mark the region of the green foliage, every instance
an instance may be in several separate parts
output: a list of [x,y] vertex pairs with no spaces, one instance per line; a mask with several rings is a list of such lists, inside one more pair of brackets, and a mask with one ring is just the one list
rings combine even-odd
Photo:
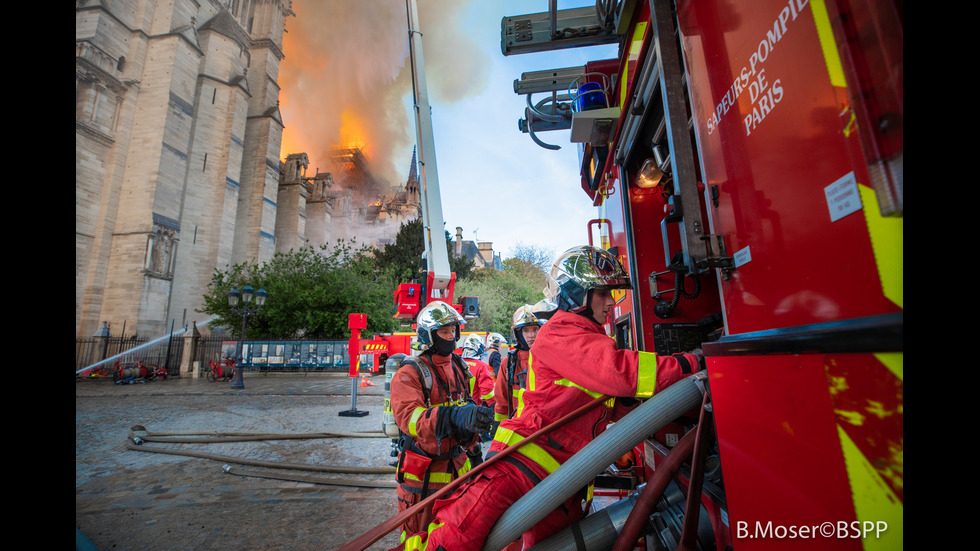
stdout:
[[504,271],[478,270],[468,279],[457,283],[456,292],[457,296],[478,296],[481,313],[480,317],[467,323],[467,331],[477,331],[499,332],[511,339],[512,335],[510,327],[513,313],[523,304],[534,304],[543,298],[542,290],[545,283],[545,274],[539,269],[528,270],[525,263],[509,259],[504,261]]
[[376,261],[377,269],[392,279],[396,284],[420,280],[425,269],[422,257],[424,250],[424,244],[421,217],[402,224],[396,236],[394,243],[382,249],[374,249],[373,256]]
[[[449,256],[449,262],[451,271],[456,274],[457,282],[463,280],[470,278],[474,270],[474,264],[464,256],[457,257],[450,253]],[[447,243],[447,247],[450,251],[452,250],[451,239],[449,232],[446,232]]]
[[239,289],[250,284],[254,289],[264,288],[268,293],[266,304],[258,313],[249,318],[246,334],[249,339],[275,338],[280,339],[340,339],[349,338],[348,313],[366,313],[368,318],[368,332],[391,332],[394,327],[391,308],[393,283],[377,270],[376,262],[366,247],[356,248],[353,242],[339,242],[332,248],[325,246],[318,250],[309,246],[276,255],[264,264],[240,263],[226,270],[215,270],[205,298],[205,305],[201,312],[218,316],[210,325],[227,327],[237,339],[241,330],[241,316],[228,307],[227,294],[233,287]]
[[[233,288],[241,289],[246,285],[269,292],[266,304],[257,314],[249,318],[246,334],[247,339],[345,339],[349,337],[348,313],[366,313],[368,320],[368,332],[383,333],[395,331],[397,322],[392,317],[393,292],[398,283],[424,282],[425,267],[422,260],[424,250],[422,220],[417,219],[402,225],[393,244],[381,249],[357,248],[354,242],[338,242],[332,247],[316,248],[309,246],[277,254],[267,262],[238,264],[225,270],[216,270],[204,298],[205,306],[199,312],[217,316],[210,325],[226,327],[238,339],[243,319],[228,306],[227,293]],[[455,297],[476,296],[480,300],[481,317],[467,324],[467,330],[497,332],[509,336],[512,313],[523,304],[533,304],[540,300],[545,283],[545,269],[549,267],[553,254],[550,250],[519,244],[513,257],[504,261],[504,270],[476,269],[466,258],[450,256],[450,267],[457,275]],[[447,247],[451,250],[450,234],[446,231]]]
[[[373,253],[380,271],[397,283],[405,283],[415,281],[424,283],[424,273],[427,269],[422,257],[425,250],[422,219],[417,219],[403,223],[395,239],[395,243],[382,249],[375,249]],[[473,270],[473,264],[464,257],[456,257],[450,253],[449,258],[450,270],[456,273],[457,281],[469,278]],[[451,237],[448,230],[445,234],[447,243],[447,250],[452,250],[451,243]]]

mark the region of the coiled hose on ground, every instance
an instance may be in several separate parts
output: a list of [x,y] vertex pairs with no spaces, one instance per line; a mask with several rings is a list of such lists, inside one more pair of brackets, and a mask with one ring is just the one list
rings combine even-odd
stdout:
[[389,438],[382,432],[348,433],[327,432],[313,433],[233,433],[213,432],[209,433],[191,432],[169,432],[149,433],[143,426],[137,425],[130,429],[127,450],[194,457],[224,462],[224,472],[231,474],[322,484],[359,487],[384,488],[394,488],[397,484],[391,480],[380,480],[340,478],[319,478],[306,476],[277,474],[268,472],[236,469],[226,463],[232,463],[276,469],[285,469],[318,472],[349,474],[395,474],[395,468],[390,466],[376,467],[311,464],[258,460],[235,456],[216,454],[199,450],[167,448],[142,445],[147,442],[166,443],[209,443],[299,439],[312,439],[342,437],[361,438]]

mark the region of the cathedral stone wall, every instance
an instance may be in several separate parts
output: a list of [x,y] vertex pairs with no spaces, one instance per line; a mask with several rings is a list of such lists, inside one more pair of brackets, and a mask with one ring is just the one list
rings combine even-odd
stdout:
[[233,263],[270,258],[274,249],[279,150],[283,125],[278,110],[278,66],[283,57],[281,43],[286,17],[292,15],[290,0],[173,0],[166,2],[80,0],[76,2],[76,335],[89,336],[107,320],[115,333],[126,325],[127,334],[163,335],[173,322],[178,328],[203,317],[196,313],[214,270]]

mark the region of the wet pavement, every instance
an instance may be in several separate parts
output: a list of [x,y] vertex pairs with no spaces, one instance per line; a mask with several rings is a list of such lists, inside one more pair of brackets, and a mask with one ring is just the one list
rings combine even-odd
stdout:
[[[368,413],[362,417],[339,415],[351,411],[351,379],[342,374],[268,375],[246,373],[244,389],[232,389],[230,383],[187,378],[118,385],[109,380],[76,380],[76,539],[100,551],[151,550],[334,550],[397,513],[395,489],[322,483],[327,480],[364,485],[390,485],[395,475],[364,473],[365,468],[388,468],[392,440],[381,435],[200,443],[146,442],[133,451],[128,434],[133,426],[143,426],[135,435],[150,436],[159,433],[271,433],[294,436],[305,433],[379,433],[382,427],[384,375],[370,377],[375,386],[357,387],[356,411]],[[355,473],[312,472],[298,469],[271,468],[293,463],[354,467]],[[397,532],[385,537],[369,549],[387,549],[397,544]],[[212,454],[218,458],[151,453],[149,449]],[[298,481],[253,476],[249,473],[308,478]],[[230,474],[221,469],[226,463],[233,466]]]

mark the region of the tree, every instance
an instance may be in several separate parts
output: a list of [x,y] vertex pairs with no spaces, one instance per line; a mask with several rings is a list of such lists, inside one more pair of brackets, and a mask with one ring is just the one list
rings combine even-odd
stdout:
[[513,247],[511,257],[507,259],[511,261],[515,264],[530,268],[531,266],[544,273],[549,273],[556,255],[554,249],[541,246],[534,244],[526,244],[519,242]]
[[377,269],[386,274],[395,282],[408,282],[418,279],[425,268],[422,256],[424,246],[421,217],[402,224],[395,238],[395,242],[379,249],[374,249],[373,255],[376,260]]
[[545,273],[536,267],[531,267],[525,262],[519,259],[509,258],[503,262],[504,271],[484,270],[476,272],[472,277],[457,284],[456,293],[460,296],[475,296],[479,298],[481,316],[467,323],[467,331],[477,331],[498,332],[509,337],[513,336],[510,326],[513,313],[523,304],[534,304],[542,299],[546,278]]
[[235,265],[226,270],[216,270],[209,285],[204,308],[198,311],[216,316],[210,325],[227,327],[236,338],[240,337],[241,317],[233,312],[227,302],[227,291],[250,284],[257,289],[262,286],[268,293],[269,297],[260,312],[249,320],[248,338],[305,339],[341,339],[349,337],[348,313],[366,313],[368,318],[368,331],[381,333],[393,331],[394,325],[391,309],[393,283],[376,270],[376,262],[366,247],[356,248],[353,242],[338,241],[333,247],[324,246],[319,249],[309,246],[277,254],[264,264],[244,263]]
[[[388,245],[382,249],[375,249],[373,255],[377,261],[378,269],[397,283],[406,283],[414,280],[424,282],[425,263],[422,258],[425,251],[422,218],[417,218],[403,224],[396,235],[395,243]],[[469,278],[473,270],[473,263],[464,257],[456,257],[450,253],[449,258],[450,270],[455,273],[458,281]],[[451,250],[451,236],[447,230],[446,234],[447,250]]]

